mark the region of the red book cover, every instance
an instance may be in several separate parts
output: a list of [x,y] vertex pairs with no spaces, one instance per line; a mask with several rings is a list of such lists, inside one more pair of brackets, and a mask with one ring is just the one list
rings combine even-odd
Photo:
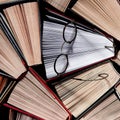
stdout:
[[[61,111],[66,114],[64,116],[67,116],[68,118],[63,117],[66,119],[70,120],[72,119],[72,115],[71,114],[61,101],[52,90],[51,90],[43,79],[30,67],[29,66],[28,72],[23,78],[22,76],[22,80],[20,80],[13,90],[11,93],[12,94],[14,94],[14,89],[16,89],[16,87],[20,85],[18,84],[22,82],[22,81],[26,81],[27,84],[27,81],[23,79],[25,78],[30,79],[26,77],[27,75],[30,76],[28,74],[32,75],[40,84],[42,87],[43,92],[48,95],[48,98],[45,96],[45,98],[43,98],[43,101],[46,101],[45,103],[43,102],[43,104],[48,104],[49,102],[50,101],[51,103],[51,99],[52,99],[52,103],[54,104],[54,102],[56,106],[56,103],[59,107],[58,108],[59,109],[61,108],[62,110]],[[24,114],[28,115],[32,117],[34,117],[40,120],[48,120],[50,119],[46,117],[45,119],[43,114],[43,116],[42,116],[38,114],[34,114],[34,111],[33,114],[30,110],[23,107],[23,108],[22,110],[22,106],[17,105],[16,103],[14,105],[14,102],[17,102],[15,101],[20,102],[21,105],[26,103],[27,104],[29,104],[29,101],[28,103],[29,100],[27,102],[26,98],[22,99],[19,97],[17,99],[19,100],[14,99],[16,100],[13,102],[11,102],[12,98],[13,100],[14,98],[10,96],[14,96],[15,95],[10,95],[8,99],[8,101],[3,105],[5,106],[20,112]],[[49,109],[50,113],[53,109],[53,113],[57,108],[53,108],[52,109],[52,105],[54,107],[54,105],[53,105],[50,103],[51,108],[50,107],[45,105],[46,109]],[[42,103],[42,100],[38,98],[37,102],[38,101],[41,101]],[[42,108],[43,107],[39,106],[40,108],[37,109],[43,110],[42,109]],[[35,109],[34,106],[35,107],[33,103],[33,110]],[[63,116],[62,115],[60,115],[60,114],[57,110],[58,114],[58,115]],[[23,101],[21,100],[25,100],[25,103],[23,103]],[[28,92],[29,95],[28,96],[33,93],[30,93]],[[42,94],[41,94],[37,96],[42,96]],[[45,100],[45,99],[47,98],[48,100],[49,101]],[[52,115],[55,116],[57,119],[56,115]],[[63,119],[62,117],[62,119],[58,117],[61,120]],[[34,80],[35,79],[31,80],[34,81]],[[38,84],[37,88],[39,86]],[[27,88],[27,87],[25,88],[26,90]],[[23,94],[25,93],[21,94],[24,96]],[[11,99],[10,101],[9,99],[9,98]],[[32,109],[31,106],[30,109]],[[41,114],[40,111],[39,113]],[[52,116],[51,113],[50,115]],[[24,88],[22,89],[24,90]],[[50,100],[49,99],[50,97]],[[46,115],[47,117],[47,114]]]

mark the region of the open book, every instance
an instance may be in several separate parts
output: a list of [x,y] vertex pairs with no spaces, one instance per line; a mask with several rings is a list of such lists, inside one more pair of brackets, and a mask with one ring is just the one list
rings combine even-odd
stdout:
[[120,76],[115,70],[110,62],[104,62],[106,63],[99,64],[92,67],[87,70],[85,70],[79,74],[69,77],[65,80],[64,81],[63,79],[61,83],[57,83],[55,84],[55,88],[60,98],[63,102],[64,104],[75,117],[77,117],[81,114],[86,110],[94,103],[104,94],[112,87],[117,83],[120,77]]
[[[4,56],[6,60],[3,60],[3,58],[1,58],[1,61],[5,63],[4,64],[1,68],[5,72],[11,75],[11,73],[14,74],[14,72],[21,72],[20,73],[20,74],[15,76],[13,75],[17,79],[19,75],[25,71],[23,67],[21,67],[21,63],[24,64],[27,62],[27,65],[30,66],[41,64],[41,48],[40,41],[41,37],[40,32],[40,18],[39,11],[38,2],[28,2],[30,3],[25,3],[17,5],[12,6],[7,8],[3,10],[5,15],[5,17],[1,14],[0,15],[1,28],[4,32],[4,34],[1,30],[1,36],[3,40],[0,41],[5,46],[1,46],[1,48],[2,52],[6,54],[6,56],[2,55]],[[11,61],[9,60],[8,59],[9,54],[12,56]],[[18,53],[12,52],[14,53],[10,53],[8,51],[15,51],[11,49],[16,49],[14,50]],[[10,65],[9,68],[5,68],[6,63],[8,66],[8,64]],[[13,48],[10,47],[10,43],[12,44]],[[4,48],[7,46],[8,46],[8,48]],[[14,63],[15,65],[16,63],[16,69],[15,67]],[[7,20],[5,19],[6,16]],[[19,55],[20,56],[16,55],[19,54]],[[21,68],[22,70],[22,71],[20,70]],[[8,41],[7,39],[8,37]],[[10,49],[12,50],[9,50]],[[17,60],[14,60],[15,59]],[[25,63],[22,63],[23,62]],[[19,71],[18,70],[19,68]]]
[[[15,50],[12,46],[2,30],[0,30],[0,39],[1,37],[0,44],[0,48],[1,56],[0,63],[0,68],[7,73],[8,73],[12,76],[17,79],[18,78],[22,80],[16,85],[9,98],[7,103],[27,112],[32,114],[38,117],[45,119],[60,120],[67,119],[69,116],[68,112],[65,109],[57,99],[57,96],[55,99],[55,96],[49,88],[47,88],[47,86],[39,76],[40,75],[36,75],[35,72],[28,72],[26,73],[27,70],[19,57]],[[56,111],[59,110],[59,112]],[[28,70],[31,71],[33,70]],[[25,74],[22,74],[23,73]],[[47,114],[49,115],[46,115]]]
[[42,49],[43,59],[45,67],[46,73],[47,78],[51,78],[61,74],[73,71],[77,69],[80,69],[99,62],[113,57],[114,53],[113,40],[107,38],[103,35],[95,31],[89,29],[79,24],[72,22],[73,21],[57,14],[53,13],[53,15],[52,15],[48,13],[45,17],[43,23],[43,38],[41,43],[42,45]]
[[[34,115],[34,116],[47,120],[65,120],[69,117],[69,113],[68,113],[60,102],[50,89],[45,85],[43,80],[31,69],[20,82],[16,85],[11,94],[9,98],[8,99],[7,103],[13,106],[13,109],[19,108],[21,110],[17,110],[19,111],[22,110]],[[5,105],[9,107],[11,106],[7,105]]]
[[[41,28],[40,19],[40,15],[38,2],[28,2],[30,3],[25,3],[12,6],[7,8],[2,11],[4,12],[6,19],[7,17],[7,21],[10,26],[10,32],[12,32],[16,41],[20,48],[26,61],[29,66],[39,64],[41,64],[41,53],[40,42],[41,38],[40,36],[41,32],[40,26]],[[5,24],[6,22],[4,18],[4,20]]]
[[[119,120],[120,118],[120,100],[114,95],[116,94],[113,94],[107,98],[94,109],[81,119],[82,120],[103,120],[103,118],[106,120]],[[119,91],[120,93],[120,88]]]
[[120,11],[120,5],[119,0],[77,0],[77,1],[73,7],[72,6],[72,10],[81,16],[82,16],[87,20],[95,25],[107,33],[111,35],[120,41],[120,35],[119,33],[120,29],[119,25],[120,23],[119,18],[120,20],[120,12],[117,11]]

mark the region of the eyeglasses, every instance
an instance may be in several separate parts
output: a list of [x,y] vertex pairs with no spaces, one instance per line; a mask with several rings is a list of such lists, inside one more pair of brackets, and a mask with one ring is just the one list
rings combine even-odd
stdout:
[[77,28],[75,24],[71,22],[72,23],[67,23],[63,29],[63,39],[64,41],[61,47],[61,54],[59,54],[55,60],[54,65],[54,71],[55,71],[57,75],[63,74],[66,70],[67,69],[69,64],[68,55],[72,50],[72,47],[74,43],[77,33]]
[[[63,44],[61,46],[61,54],[60,54],[55,58],[54,65],[54,70],[57,75],[57,76],[62,74],[65,73],[68,67],[70,62],[69,63],[69,59],[71,56],[69,55],[73,53],[75,54],[77,53],[74,53],[74,47],[75,39],[77,40],[76,38],[77,34],[79,34],[78,26],[72,22],[70,22],[66,24],[63,29]],[[94,48],[92,48],[90,49],[86,51],[86,50],[82,52],[83,51],[81,51],[76,52],[82,54],[86,53],[90,53],[96,50],[103,49],[107,48],[108,49],[112,52],[114,51],[110,48],[113,48],[113,46],[101,46],[97,48],[92,49]],[[86,30],[85,28],[84,32]],[[110,41],[112,42],[111,39]],[[94,34],[94,31],[93,32]]]

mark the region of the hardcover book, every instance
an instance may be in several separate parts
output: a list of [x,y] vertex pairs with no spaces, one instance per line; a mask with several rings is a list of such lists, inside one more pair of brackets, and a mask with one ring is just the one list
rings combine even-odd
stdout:
[[83,17],[87,20],[101,29],[115,38],[119,41],[120,41],[120,35],[119,33],[120,29],[119,25],[120,13],[117,11],[120,11],[120,1],[118,0],[95,0],[97,1],[91,0],[77,0],[77,1],[71,9],[72,10],[79,15]]
[[[119,120],[120,116],[120,100],[115,96],[117,95],[113,94],[111,95],[107,98],[95,108],[81,119],[82,120],[97,120],[95,119],[99,120],[102,120],[104,118],[106,120]],[[119,91],[120,93],[120,88]]]
[[100,64],[93,66],[87,70],[86,70],[82,73],[80,72],[79,74],[69,77],[65,79],[63,79],[61,83],[57,82],[54,85],[56,90],[58,94],[58,95],[64,104],[75,117],[77,117],[81,114],[91,106],[110,89],[117,83],[120,77],[120,76],[109,61],[107,61]]
[[105,60],[114,57],[114,48],[113,44],[114,40],[112,38],[108,38],[102,34],[87,27],[85,25],[79,24],[71,20],[71,19],[55,13],[53,12],[49,12],[45,14],[43,21],[43,31],[41,43],[42,45],[42,51],[43,63],[45,67],[46,75],[48,79],[58,76],[62,74],[70,72],[75,70],[85,68],[91,65]]

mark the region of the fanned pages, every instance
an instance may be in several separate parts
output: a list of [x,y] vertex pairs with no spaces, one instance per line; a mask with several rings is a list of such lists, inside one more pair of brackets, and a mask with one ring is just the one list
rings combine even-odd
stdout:
[[105,99],[107,100],[105,100],[94,109],[89,113],[80,120],[104,120],[102,119],[107,120],[119,120],[120,118],[120,102],[114,94],[113,94],[109,97]]
[[44,86],[41,82],[36,79],[29,71],[24,78],[16,85],[8,100],[8,103],[14,106],[30,113],[46,120],[66,120],[68,118],[69,114],[67,112],[61,105],[53,96]]
[[45,1],[57,9],[63,12],[65,12],[71,0],[61,0],[63,1],[59,0],[45,0]]
[[62,83],[55,86],[57,92],[61,99],[65,105],[75,117],[77,117],[89,107],[96,101],[104,94],[114,85],[116,84],[120,77],[120,76],[114,69],[111,63],[109,62],[106,63],[98,65],[100,66],[93,67],[93,68],[78,75],[69,79],[69,80],[62,82]]
[[21,74],[25,72],[26,70],[22,62],[22,61],[16,52],[13,47],[10,43],[10,42],[0,27],[0,69],[7,73],[15,78],[18,78]]
[[73,11],[82,16],[86,19],[100,28],[117,39],[120,41],[120,33],[119,35],[120,27],[120,12],[117,11],[120,11],[120,5],[118,1],[120,0],[78,0],[72,8]]
[[4,10],[5,15],[7,18],[8,23],[9,23],[15,37],[16,41],[21,49],[27,62],[29,66],[39,64],[41,64],[41,60],[40,37],[40,22],[39,7],[37,2],[28,2],[30,3],[26,3],[12,6],[5,9]]
[[74,24],[75,23],[70,22],[70,23],[64,20],[50,16],[51,15],[46,15],[46,18],[43,24],[43,34],[42,45],[43,59],[45,67],[46,73],[47,78],[51,78],[57,76],[58,74],[65,73],[81,68],[85,67],[92,64],[108,59],[114,56],[114,50],[113,46],[112,39],[110,40],[104,36],[96,32],[91,31],[85,28]]

